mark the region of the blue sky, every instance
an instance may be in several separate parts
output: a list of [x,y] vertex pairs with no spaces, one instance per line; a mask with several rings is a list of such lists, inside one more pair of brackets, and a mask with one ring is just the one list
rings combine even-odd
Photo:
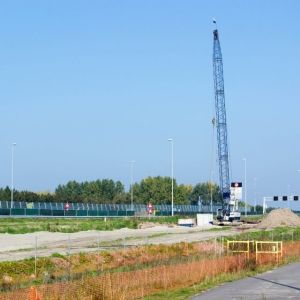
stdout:
[[[59,184],[72,179],[80,181],[107,178],[123,181],[128,187],[130,179],[130,160],[135,159],[135,180],[157,175],[170,176],[170,144],[166,139],[174,137],[175,176],[180,183],[193,184],[209,180],[211,150],[211,121],[213,110],[212,43],[213,17],[217,18],[224,61],[225,88],[232,171],[232,180],[243,180],[243,158],[247,157],[248,197],[253,200],[254,188],[254,177],[257,177],[257,197],[276,194],[300,193],[300,162],[299,105],[300,1],[141,1],[9,1],[0,5],[0,97],[1,101],[0,186],[10,185],[11,143],[16,141],[15,158],[15,185],[17,189],[52,190]],[[216,167],[214,179],[218,180]]]

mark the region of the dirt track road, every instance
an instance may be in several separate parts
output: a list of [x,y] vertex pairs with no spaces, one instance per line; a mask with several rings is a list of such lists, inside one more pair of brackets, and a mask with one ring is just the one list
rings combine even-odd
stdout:
[[54,253],[58,253],[63,254],[94,251],[98,249],[105,249],[115,247],[124,247],[148,244],[168,244],[182,242],[202,241],[212,239],[218,237],[236,234],[235,229],[227,230],[211,230],[211,228],[195,228],[159,226],[145,229],[123,229],[111,231],[89,231],[73,233],[63,233],[41,232],[26,234],[0,234],[0,261],[10,261],[19,260],[35,256],[35,244],[37,240],[37,256],[48,256]]

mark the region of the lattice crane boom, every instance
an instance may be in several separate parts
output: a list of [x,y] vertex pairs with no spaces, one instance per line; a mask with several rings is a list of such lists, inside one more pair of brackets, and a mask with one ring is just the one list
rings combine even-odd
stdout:
[[217,28],[213,32],[213,69],[214,79],[215,101],[216,125],[217,133],[218,155],[219,169],[219,173],[220,187],[223,198],[223,205],[229,201],[230,197],[230,185],[229,162],[227,134],[226,110],[225,103],[224,83],[223,70],[223,65],[221,49],[219,38],[219,34]]

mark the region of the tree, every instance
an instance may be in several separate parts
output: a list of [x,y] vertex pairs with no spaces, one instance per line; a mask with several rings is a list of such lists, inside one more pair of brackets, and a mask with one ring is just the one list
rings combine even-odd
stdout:
[[70,181],[65,185],[60,185],[56,188],[55,193],[55,197],[61,202],[74,202],[97,203],[111,203],[115,201],[114,199],[117,197],[117,201],[122,198],[121,195],[125,193],[124,185],[119,181],[115,182],[110,179],[102,179],[104,180],[99,180],[87,182],[79,183],[75,181]]
[[[171,204],[171,200],[172,180],[170,177],[165,177],[158,176],[154,177],[148,177],[140,182],[133,185],[134,202],[139,203],[146,204],[150,202],[153,204]],[[174,204],[189,204],[189,196],[192,189],[192,186],[180,185],[178,187],[176,180],[174,180]],[[129,195],[131,191],[130,189]]]
[[75,181],[70,181],[65,185],[60,185],[56,188],[55,192],[57,199],[59,199],[60,202],[82,202],[82,184],[79,183]]
[[178,186],[177,187],[175,191],[174,203],[176,204],[187,205],[190,203],[189,199],[191,195],[193,189],[192,185],[184,185],[182,184]]
[[9,187],[7,186],[3,189],[2,187],[0,190],[0,200],[5,201],[10,201],[11,195],[11,191]]
[[213,204],[221,204],[222,202],[222,197],[220,191],[219,186],[214,183],[210,182],[205,182],[207,183],[199,183],[195,185],[192,191],[190,196],[190,200],[191,204],[196,205],[198,204],[199,196],[201,200],[201,203],[205,205],[209,205],[211,201],[211,195]]

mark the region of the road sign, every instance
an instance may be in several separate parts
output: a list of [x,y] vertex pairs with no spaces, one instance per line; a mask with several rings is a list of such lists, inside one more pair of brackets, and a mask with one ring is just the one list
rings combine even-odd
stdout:
[[147,212],[148,214],[152,214],[153,212],[153,207],[151,203],[148,203],[147,208]]
[[238,200],[238,201],[242,200],[242,182],[232,182],[231,185],[230,192],[230,196],[231,200]]
[[65,206],[65,210],[67,210],[68,211],[70,207],[69,203],[66,203]]
[[267,202],[268,202],[277,201],[275,202],[281,201],[285,201],[283,202],[290,201],[297,201],[299,200],[299,196],[298,195],[294,195],[292,196],[277,196],[267,197],[263,197],[263,213],[265,213],[267,208]]

